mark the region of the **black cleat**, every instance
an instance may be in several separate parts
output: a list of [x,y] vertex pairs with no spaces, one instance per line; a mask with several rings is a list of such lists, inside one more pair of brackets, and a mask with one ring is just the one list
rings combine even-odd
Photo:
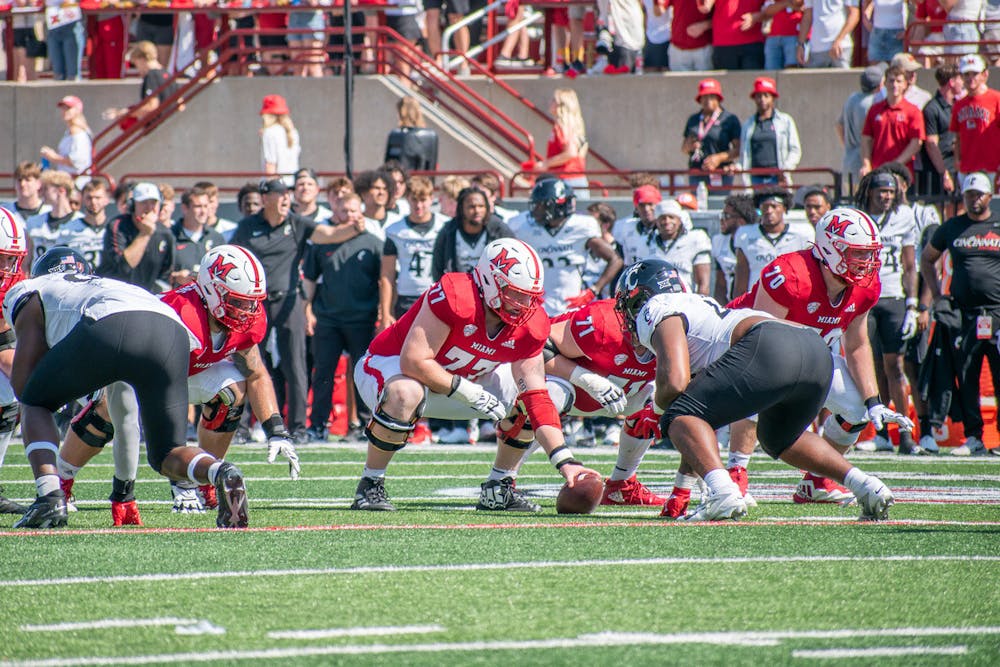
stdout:
[[3,496],[3,488],[0,486],[0,514],[18,514],[23,515],[27,508]]
[[58,489],[43,496],[39,496],[25,511],[22,517],[14,524],[13,528],[48,528],[63,527],[67,525],[67,519],[68,515],[65,496],[62,490]]
[[515,487],[514,480],[510,477],[505,477],[500,480],[489,480],[481,484],[481,493],[476,509],[488,511],[537,512],[541,511],[541,506],[526,499]]
[[248,528],[248,507],[246,491],[242,472],[233,464],[227,461],[222,463],[217,472],[215,487],[218,503],[217,526],[221,528]]
[[384,486],[384,478],[377,478],[362,477],[356,489],[355,499],[350,508],[354,510],[379,511],[395,511],[396,509],[390,502]]

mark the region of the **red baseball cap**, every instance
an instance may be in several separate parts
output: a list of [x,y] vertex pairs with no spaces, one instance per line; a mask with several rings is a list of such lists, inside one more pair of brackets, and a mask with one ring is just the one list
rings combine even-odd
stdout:
[[677,195],[676,199],[683,209],[684,208],[694,211],[698,211],[698,205],[696,196],[689,192],[682,192]]
[[286,100],[280,95],[272,94],[264,97],[262,103],[260,114],[284,115],[289,114],[289,109]]
[[79,97],[72,95],[66,95],[56,105],[60,107],[73,108],[83,111],[83,102]]
[[769,93],[775,98],[779,98],[775,80],[769,77],[759,77],[754,80],[753,89],[750,95],[751,98],[758,93]]
[[698,85],[698,91],[694,100],[699,101],[703,95],[717,95],[721,103],[724,99],[720,82],[716,79],[708,78],[700,81]]
[[634,190],[633,195],[633,202],[635,206],[637,206],[642,203],[651,203],[656,204],[662,201],[662,196],[659,190],[654,185],[642,185]]

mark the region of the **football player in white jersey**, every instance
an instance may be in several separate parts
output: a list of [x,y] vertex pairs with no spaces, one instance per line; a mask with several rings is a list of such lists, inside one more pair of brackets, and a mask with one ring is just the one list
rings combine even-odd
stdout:
[[662,200],[662,195],[656,185],[645,183],[635,188],[633,192],[633,201],[635,214],[631,217],[619,219],[613,227],[612,232],[621,249],[625,266],[641,259],[646,249],[648,236],[654,231],[656,215],[655,208]]
[[[614,278],[624,265],[622,259],[604,238],[597,222],[592,216],[575,214],[575,196],[570,186],[563,180],[556,178],[543,178],[536,183],[531,194],[530,209],[512,220],[509,225],[516,237],[535,249],[542,260],[545,270],[545,311],[552,316],[580,307],[593,300]],[[608,263],[603,272],[593,286],[583,284],[583,274],[590,254]]]
[[101,263],[104,237],[108,220],[106,209],[111,200],[110,189],[106,180],[99,176],[91,179],[82,189],[82,199],[81,218],[76,218],[62,228],[62,232],[57,244],[69,247],[81,253],[93,267]]
[[[0,300],[11,287],[23,278],[22,265],[28,253],[28,244],[22,221],[14,212],[0,207]],[[14,332],[6,321],[0,318],[0,468],[18,421],[18,404],[9,380],[14,353],[15,337]],[[0,488],[0,514],[23,514],[25,510],[23,506],[4,497]]]
[[642,259],[649,258],[661,259],[671,264],[677,269],[685,283],[690,286],[698,294],[708,295],[711,277],[711,241],[705,231],[701,229],[686,230],[682,221],[683,209],[676,200],[667,199],[655,206],[655,229],[647,239],[647,249]]
[[[906,413],[908,404],[908,395],[904,371],[904,354],[907,341],[918,333],[918,306],[916,261],[917,227],[912,209],[904,203],[904,194],[899,182],[892,170],[883,166],[861,178],[856,195],[856,205],[875,221],[883,248],[881,259],[880,279],[882,287],[881,296],[869,314],[869,335],[876,355],[875,364],[880,395],[889,397],[898,411]],[[880,451],[893,451],[887,428],[883,428],[875,436],[874,449]],[[900,434],[900,444],[904,452],[917,448],[910,433]]]
[[69,196],[74,188],[73,178],[65,171],[45,170],[41,177],[43,199],[52,208],[47,212],[36,215],[28,219],[26,225],[26,232],[32,244],[34,258],[40,257],[52,247],[63,245],[60,241],[65,226],[76,220],[81,219],[83,215],[71,207]]
[[850,465],[842,455],[817,435],[806,430],[824,402],[831,383],[833,363],[824,341],[817,332],[752,309],[728,310],[709,297],[689,293],[673,267],[659,260],[643,260],[627,268],[618,285],[615,304],[642,353],[656,355],[654,410],[661,414],[660,427],[682,455],[682,468],[700,476],[710,489],[697,508],[683,518],[694,521],[736,519],[746,515],[746,502],[721,462],[715,430],[736,420],[758,413],[758,437],[766,453],[795,467],[838,480],[853,491],[862,509],[861,520],[885,520],[895,499],[884,483]]
[[38,164],[30,161],[23,161],[17,165],[13,174],[14,186],[16,196],[14,200],[0,203],[0,207],[6,209],[23,224],[32,216],[48,212],[52,208],[41,198],[41,176],[42,170]]
[[736,231],[733,242],[737,259],[732,296],[737,297],[747,292],[759,279],[761,270],[779,255],[804,249],[810,247],[815,238],[815,229],[806,222],[791,223],[784,218],[791,204],[792,196],[780,186],[759,190],[754,196],[754,205],[760,213],[759,225],[747,225]]
[[233,463],[221,461],[201,448],[185,446],[188,396],[187,374],[189,353],[199,344],[172,308],[139,287],[89,274],[86,260],[70,249],[68,257],[51,253],[34,263],[33,278],[20,282],[9,290],[3,301],[3,317],[13,325],[18,341],[10,381],[22,404],[22,432],[27,454],[35,478],[37,498],[14,527],[49,528],[67,524],[66,500],[57,474],[58,434],[52,413],[69,402],[120,380],[134,387],[147,439],[147,457],[152,469],[172,480],[215,485],[219,500],[218,527],[233,528],[248,526],[246,491],[242,473]]
[[755,223],[757,218],[751,195],[735,194],[726,198],[720,217],[720,232],[712,236],[712,256],[715,266],[715,285],[714,298],[721,303],[726,303],[732,298],[733,284],[735,278],[736,256],[733,244],[735,232],[742,226]]
[[447,217],[433,211],[433,184],[427,177],[410,177],[407,186],[407,199],[410,211],[406,217],[389,225],[385,230],[386,236],[382,259],[381,281],[386,284],[380,291],[380,321],[383,328],[388,327],[410,307],[434,282],[431,273],[434,243],[441,229],[447,221]]

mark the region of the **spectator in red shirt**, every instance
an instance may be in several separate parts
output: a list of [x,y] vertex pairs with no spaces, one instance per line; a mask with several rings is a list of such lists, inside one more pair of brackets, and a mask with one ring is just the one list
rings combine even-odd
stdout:
[[764,69],[764,38],[762,30],[763,13],[762,12],[763,0],[698,0],[699,8],[704,12],[713,11],[712,20],[713,42],[713,69],[740,70],[757,70]]
[[959,63],[959,70],[968,92],[964,98],[955,102],[952,112],[950,130],[956,133],[954,147],[955,162],[961,175],[981,171],[994,175],[1000,165],[1000,92],[989,88],[987,84],[989,73],[983,58],[974,53],[962,57]]
[[762,12],[762,20],[771,19],[771,28],[764,44],[764,70],[776,70],[798,66],[797,55],[798,37],[803,13],[802,9],[804,0],[766,0]]
[[712,69],[712,39],[710,9],[703,9],[700,0],[668,0],[667,4],[673,6],[673,14],[670,44],[668,49],[669,57],[669,66],[671,71],[704,71]]
[[925,140],[925,127],[922,111],[904,98],[908,85],[906,72],[899,66],[887,68],[884,76],[885,100],[875,103],[868,111],[862,133],[861,145],[862,163],[860,172],[861,176],[888,162],[897,162],[907,165],[912,175],[914,158]]
[[[915,9],[915,17],[917,21],[943,21],[947,19],[947,13],[941,6],[938,0],[918,0]],[[912,42],[944,42],[943,24],[933,24],[927,25],[919,24],[913,29]],[[944,54],[944,47],[936,44],[927,44],[919,47],[916,53],[923,58],[925,68],[930,67],[931,62]]]

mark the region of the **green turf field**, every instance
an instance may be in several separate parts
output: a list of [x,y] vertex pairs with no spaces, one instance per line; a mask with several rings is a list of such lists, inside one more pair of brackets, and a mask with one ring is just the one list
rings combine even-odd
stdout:
[[[750,468],[751,492],[760,502],[744,522],[691,526],[660,520],[656,508],[601,508],[593,516],[557,516],[553,500],[562,480],[540,453],[526,465],[517,486],[543,503],[543,513],[523,516],[474,511],[475,497],[493,459],[490,446],[408,447],[391,465],[386,487],[399,512],[361,513],[348,510],[364,456],[360,444],[302,447],[303,477],[291,483],[281,465],[267,465],[262,446],[234,447],[230,457],[247,473],[252,529],[235,532],[214,530],[214,511],[203,515],[172,514],[168,484],[143,467],[135,490],[146,527],[110,528],[111,453],[105,452],[80,473],[74,490],[81,511],[70,515],[70,528],[36,533],[10,530],[16,516],[0,515],[0,665],[210,664],[565,665],[767,664],[992,665],[1000,664],[1000,458],[855,456],[859,466],[888,482],[898,499],[886,524],[858,524],[856,508],[792,504],[798,472],[758,454]],[[35,492],[21,447],[13,446],[0,475],[7,496],[28,502]],[[651,451],[639,476],[658,492],[668,492],[678,458],[671,452]],[[614,449],[578,450],[584,462],[607,474],[614,464]]]

